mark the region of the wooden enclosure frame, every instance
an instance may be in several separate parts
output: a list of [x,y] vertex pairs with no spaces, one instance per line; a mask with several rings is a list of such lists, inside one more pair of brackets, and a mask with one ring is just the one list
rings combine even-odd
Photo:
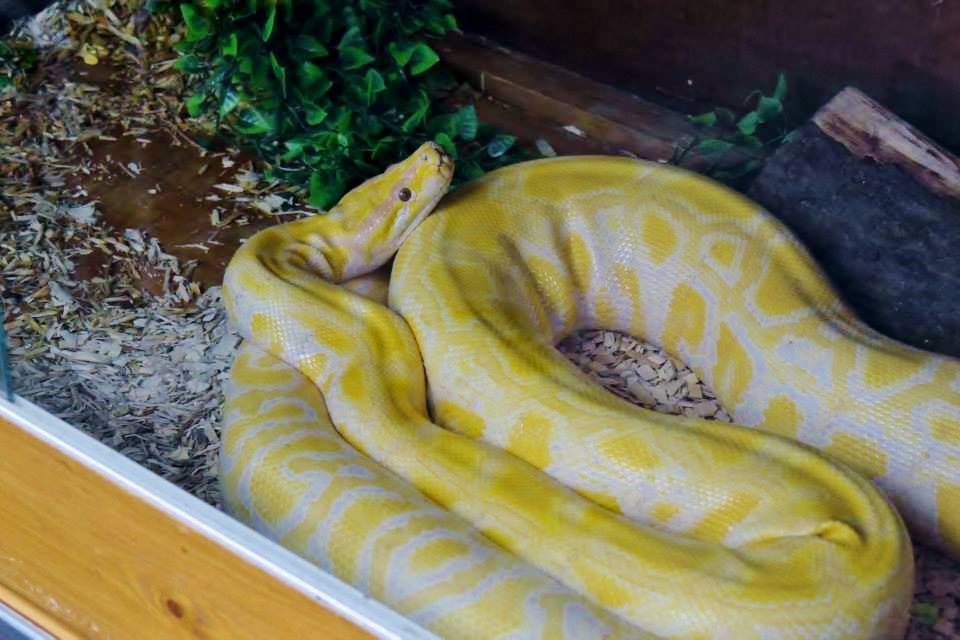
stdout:
[[0,399],[0,607],[5,607],[57,638],[128,638],[285,639],[324,638],[349,640],[373,637],[410,640],[436,638],[419,626],[253,530],[156,475],[37,406],[19,397],[12,402]]

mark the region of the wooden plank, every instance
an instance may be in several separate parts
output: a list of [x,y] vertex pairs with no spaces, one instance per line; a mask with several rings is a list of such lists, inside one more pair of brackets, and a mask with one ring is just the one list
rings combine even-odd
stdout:
[[857,89],[845,89],[789,142],[774,154],[752,184],[747,194],[783,220],[809,249],[856,312],[877,331],[918,348],[960,357],[960,196],[960,160]]
[[[666,162],[698,139],[715,135],[714,131],[693,125],[686,116],[610,86],[599,83],[557,66],[499,46],[485,39],[466,36],[450,36],[435,45],[443,60],[494,103],[484,103],[480,112],[487,122],[500,126],[522,138],[529,138],[531,129],[562,153],[624,153],[645,159]],[[718,166],[734,166],[744,161],[745,151],[725,154]],[[706,160],[691,152],[686,158],[685,167],[698,168],[705,166]]]
[[[61,638],[113,638],[300,639],[305,638],[355,639],[375,637],[426,637],[418,627],[206,505],[19,398],[14,406],[0,400],[0,578],[0,600]],[[36,426],[48,416],[53,427]]]
[[490,96],[477,93],[467,96],[460,92],[451,102],[457,106],[467,103],[475,104],[480,121],[516,136],[520,144],[532,149],[540,141],[546,141],[557,154],[564,155],[618,154],[623,150],[597,138],[580,136],[564,129],[560,124],[543,119],[515,106],[507,104]]

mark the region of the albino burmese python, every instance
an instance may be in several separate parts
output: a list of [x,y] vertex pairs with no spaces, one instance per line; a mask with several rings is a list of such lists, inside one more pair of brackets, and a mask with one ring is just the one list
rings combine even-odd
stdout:
[[[776,220],[749,201],[704,178],[671,167],[615,157],[570,157],[533,161],[498,170],[445,196],[453,163],[431,144],[350,193],[329,213],[266,229],[237,251],[224,279],[229,315],[247,338],[232,373],[223,437],[223,479],[228,506],[237,516],[369,594],[445,637],[870,638],[899,638],[907,620],[914,571],[909,538],[897,513],[867,478],[886,491],[919,540],[960,552],[960,362],[902,346],[864,327],[847,311],[808,254]],[[587,326],[615,329],[660,344],[692,366],[741,426],[659,414],[634,406],[595,386],[552,347],[565,336]],[[385,265],[398,249],[386,295]]]

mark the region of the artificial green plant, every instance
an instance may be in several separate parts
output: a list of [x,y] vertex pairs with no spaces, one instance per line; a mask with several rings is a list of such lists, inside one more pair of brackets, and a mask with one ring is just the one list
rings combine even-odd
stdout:
[[514,139],[479,123],[473,105],[439,112],[437,99],[457,86],[455,77],[441,65],[430,39],[458,29],[450,0],[355,0],[343,2],[328,0],[192,0],[179,5],[186,29],[177,66],[195,79],[196,92],[185,101],[191,117],[207,116],[214,126],[255,147],[277,176],[309,188],[311,205],[329,207],[351,186],[406,156],[427,139],[435,140],[456,157],[460,181],[512,160]]
[[[768,95],[758,90],[751,93],[746,99],[745,104],[752,107],[738,115],[732,109],[718,108],[693,117],[691,121],[700,126],[713,128],[717,135],[702,138],[684,152],[695,150],[702,156],[714,162],[714,166],[706,168],[706,173],[719,180],[734,183],[759,171],[769,156],[780,146],[790,141],[796,132],[789,125],[785,109],[785,102],[788,91],[788,82],[785,74],[779,73],[775,89]],[[730,152],[736,152],[745,159],[734,167],[717,168],[719,161]]]

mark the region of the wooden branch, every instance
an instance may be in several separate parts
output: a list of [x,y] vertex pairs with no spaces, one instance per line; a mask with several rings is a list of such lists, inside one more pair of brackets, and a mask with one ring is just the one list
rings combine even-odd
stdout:
[[813,121],[824,133],[844,146],[857,157],[899,166],[932,191],[948,197],[960,198],[960,161],[947,151],[856,88],[847,87],[815,114]]

